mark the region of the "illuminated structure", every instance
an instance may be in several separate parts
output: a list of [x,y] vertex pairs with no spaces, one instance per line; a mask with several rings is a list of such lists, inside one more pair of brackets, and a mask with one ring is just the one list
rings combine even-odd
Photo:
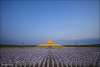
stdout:
[[52,43],[53,42],[49,41],[47,43],[39,45],[40,46],[47,48],[53,48],[58,46],[62,46],[61,45]]

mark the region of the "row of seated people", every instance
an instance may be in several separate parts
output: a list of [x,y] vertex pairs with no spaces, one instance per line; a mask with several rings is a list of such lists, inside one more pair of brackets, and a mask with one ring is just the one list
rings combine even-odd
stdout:
[[8,66],[13,67],[38,67],[36,66],[41,67],[100,67],[100,50],[99,48],[95,49],[79,49],[81,48],[75,49],[25,49],[21,48],[19,49],[0,49],[1,53],[0,59],[1,63],[1,66],[4,67],[10,67]]

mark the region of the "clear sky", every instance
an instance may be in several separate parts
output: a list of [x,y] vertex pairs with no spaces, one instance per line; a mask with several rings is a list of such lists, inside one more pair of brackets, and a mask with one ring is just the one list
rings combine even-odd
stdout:
[[78,45],[93,44],[99,44],[99,1],[1,1],[1,44],[16,45],[22,45],[24,41],[25,46],[26,45],[32,45],[37,44],[37,45],[45,43],[47,43],[47,41],[51,41],[54,43],[60,44],[75,45],[75,41],[76,41]]

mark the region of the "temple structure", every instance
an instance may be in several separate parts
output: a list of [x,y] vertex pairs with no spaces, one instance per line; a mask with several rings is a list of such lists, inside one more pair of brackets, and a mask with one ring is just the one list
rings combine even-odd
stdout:
[[62,46],[61,45],[52,43],[53,42],[49,41],[47,43],[39,45],[40,46],[47,48],[54,48],[58,46]]

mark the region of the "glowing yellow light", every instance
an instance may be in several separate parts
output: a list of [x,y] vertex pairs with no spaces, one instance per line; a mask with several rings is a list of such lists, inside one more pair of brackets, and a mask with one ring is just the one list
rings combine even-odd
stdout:
[[52,41],[48,41],[47,43],[39,45],[40,46],[60,46],[62,45],[52,43]]

